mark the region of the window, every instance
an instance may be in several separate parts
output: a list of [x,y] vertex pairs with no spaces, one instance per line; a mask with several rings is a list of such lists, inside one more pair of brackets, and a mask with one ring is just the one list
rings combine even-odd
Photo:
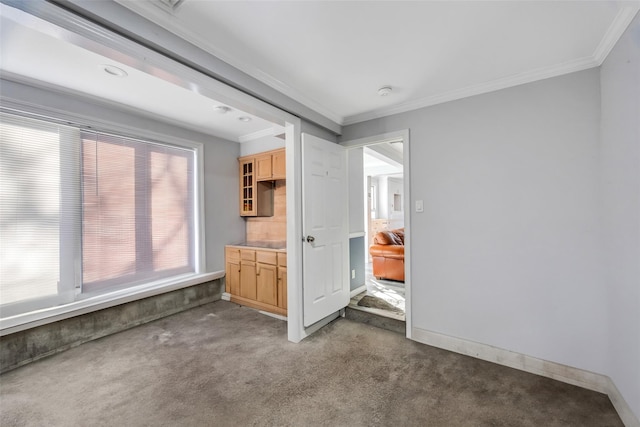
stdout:
[[92,296],[196,272],[195,171],[196,149],[110,135],[4,113],[0,117],[0,302],[3,318]]
[[82,247],[83,291],[88,292],[156,279],[195,271],[193,255],[193,151],[90,132],[82,132]]

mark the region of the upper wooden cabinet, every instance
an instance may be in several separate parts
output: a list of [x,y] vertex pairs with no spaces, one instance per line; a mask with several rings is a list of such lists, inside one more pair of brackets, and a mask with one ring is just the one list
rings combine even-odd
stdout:
[[255,157],[256,173],[256,180],[259,181],[285,179],[286,177],[286,160],[285,149],[271,151],[257,154]]
[[255,167],[255,160],[252,158],[240,158],[239,161],[240,189],[240,214],[243,216],[253,216],[257,215],[257,206],[255,198],[256,190]]
[[274,212],[274,183],[273,181],[286,178],[286,162],[285,149],[279,149],[239,158],[240,198],[240,216],[273,216]]
[[272,173],[273,179],[286,179],[286,153],[285,149],[281,149],[273,152],[272,157]]
[[256,157],[241,157],[239,161],[240,195],[240,216],[273,216],[274,208],[274,187],[273,182],[267,181],[258,181],[256,177]]

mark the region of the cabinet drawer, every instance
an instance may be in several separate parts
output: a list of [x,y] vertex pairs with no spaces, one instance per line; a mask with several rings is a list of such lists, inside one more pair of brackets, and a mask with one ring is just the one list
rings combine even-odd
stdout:
[[268,264],[276,265],[277,263],[277,254],[276,252],[266,251],[258,251],[256,252],[257,262]]
[[242,260],[253,261],[257,260],[256,259],[256,251],[254,250],[240,250],[240,256]]
[[278,266],[287,266],[287,256],[286,252],[278,252],[277,255]]
[[225,256],[227,260],[239,260],[240,258],[240,250],[236,248],[225,248]]

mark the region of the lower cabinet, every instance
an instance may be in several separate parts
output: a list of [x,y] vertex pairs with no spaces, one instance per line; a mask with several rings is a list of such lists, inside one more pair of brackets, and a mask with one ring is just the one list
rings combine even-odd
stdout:
[[225,251],[226,277],[226,291],[230,296],[231,301],[239,304],[282,315],[287,315],[286,252],[274,250],[250,249],[232,246],[226,246]]

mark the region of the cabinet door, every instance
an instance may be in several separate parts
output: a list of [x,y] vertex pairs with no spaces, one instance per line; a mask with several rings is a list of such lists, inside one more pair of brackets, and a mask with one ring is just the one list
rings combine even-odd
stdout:
[[272,156],[272,179],[286,179],[286,153],[285,148],[274,152]]
[[240,279],[240,250],[232,247],[225,247],[225,274],[226,272],[225,281],[225,291],[230,294],[238,295]]
[[242,260],[240,263],[240,284],[239,295],[242,297],[254,300],[256,299],[256,262]]
[[278,306],[282,308],[287,309],[287,268],[279,265],[278,270]]
[[257,301],[276,306],[278,301],[277,286],[277,279],[276,266],[268,264],[258,263],[257,266]]
[[240,159],[239,162],[240,190],[240,216],[256,216],[257,212],[256,191],[255,166],[255,162],[253,158],[248,159]]
[[240,261],[236,259],[232,259],[226,261],[226,284],[225,289],[227,293],[235,295],[239,295],[240,289],[240,269],[241,271]]
[[261,155],[255,157],[256,173],[256,181],[267,180],[272,180],[272,154],[265,154]]

